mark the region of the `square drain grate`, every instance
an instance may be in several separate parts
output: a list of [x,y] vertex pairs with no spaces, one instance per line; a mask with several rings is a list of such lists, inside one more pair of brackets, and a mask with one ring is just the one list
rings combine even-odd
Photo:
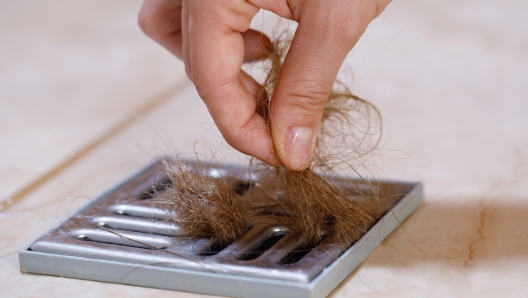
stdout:
[[[385,197],[391,209],[364,235],[349,248],[332,235],[325,235],[319,243],[311,247],[304,246],[302,240],[291,235],[287,226],[281,224],[280,218],[285,215],[276,210],[267,215],[252,218],[252,228],[238,240],[226,246],[220,246],[205,239],[194,241],[185,240],[178,236],[178,227],[166,220],[169,213],[153,201],[154,188],[158,193],[168,186],[168,179],[163,162],[156,162],[101,196],[61,225],[45,234],[19,253],[21,271],[26,272],[191,292],[237,297],[325,297],[348,275],[405,219],[421,204],[423,193],[422,183],[384,182],[371,182],[370,186],[358,180],[339,178],[339,185],[350,186],[356,190],[372,191],[372,185]],[[252,196],[252,180],[257,176],[249,173],[247,167],[214,165],[210,171],[203,171],[204,175],[223,176],[241,196]],[[190,168],[196,167],[195,163],[189,162],[185,165]]]

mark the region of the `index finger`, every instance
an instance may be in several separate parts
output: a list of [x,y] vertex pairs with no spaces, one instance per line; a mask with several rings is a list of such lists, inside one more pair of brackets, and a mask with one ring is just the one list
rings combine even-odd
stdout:
[[253,17],[260,9],[244,1],[221,1],[193,0],[187,2],[188,12],[188,24],[183,24],[184,30],[188,30],[188,34],[184,34],[184,47],[188,46],[189,56],[186,62],[190,68],[189,73],[200,96],[204,101],[210,113],[223,136],[230,145],[244,153],[249,154],[269,163],[273,163],[273,158],[271,152],[272,147],[266,123],[263,117],[256,113],[256,101],[253,95],[244,83],[257,84],[251,78],[241,71],[244,55],[244,43],[241,33],[247,31]]

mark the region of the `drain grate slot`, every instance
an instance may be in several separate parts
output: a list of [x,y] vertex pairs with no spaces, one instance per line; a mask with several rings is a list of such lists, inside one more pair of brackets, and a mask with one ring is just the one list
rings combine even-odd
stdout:
[[310,252],[320,244],[327,238],[324,234],[315,245],[304,245],[295,249],[286,256],[281,263],[284,265],[291,265],[296,263],[299,261]]
[[92,223],[101,227],[113,229],[124,230],[152,234],[168,236],[180,236],[180,230],[178,226],[170,222],[153,219],[136,218],[125,216],[105,216],[103,217],[95,217],[92,219]]
[[157,183],[151,187],[140,196],[140,199],[145,200],[153,199],[155,194],[165,190],[169,188],[172,184],[171,180],[169,179],[165,179],[164,181]]
[[255,184],[254,182],[246,181],[239,181],[233,185],[233,190],[236,194],[241,196],[245,194],[256,185]]
[[287,235],[287,232],[283,231],[275,231],[267,236],[258,247],[257,247],[253,250],[247,253],[241,260],[246,261],[248,261],[256,259],[262,255],[271,248],[278,242]]
[[134,217],[150,219],[167,220],[171,219],[170,211],[164,209],[151,206],[144,206],[137,204],[131,205],[133,204],[118,204],[109,207],[110,211],[115,214],[120,215],[125,215]]
[[115,231],[107,229],[76,229],[71,231],[72,235],[80,240],[104,243],[127,246],[133,247],[155,249],[162,249],[166,248],[170,245],[170,241],[162,238],[138,233],[116,230]]
[[230,244],[227,243],[215,242],[213,243],[207,247],[207,249],[199,253],[198,254],[198,255],[203,256],[212,256],[216,255],[222,251]]

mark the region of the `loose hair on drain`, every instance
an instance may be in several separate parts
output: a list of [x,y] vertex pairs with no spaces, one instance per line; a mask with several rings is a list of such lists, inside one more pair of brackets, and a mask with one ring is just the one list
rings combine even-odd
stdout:
[[[342,185],[342,179],[334,179],[341,170],[353,171],[363,180],[362,176],[356,169],[356,162],[376,148],[381,137],[381,115],[374,105],[354,95],[344,83],[336,81],[330,94],[323,113],[313,160],[307,169],[300,171],[292,171],[280,163],[274,167],[252,158],[249,167],[266,174],[251,182],[260,192],[265,194],[264,205],[278,209],[288,216],[284,219],[293,234],[304,239],[307,244],[318,243],[326,233],[334,233],[343,243],[351,244],[361,237],[381,216],[384,211],[379,195],[373,186],[370,192],[360,191],[349,185]],[[176,158],[166,162],[166,169],[171,181],[171,187],[155,196],[156,200],[170,211],[170,219],[180,227],[180,233],[190,239],[207,238],[220,243],[229,244],[246,232],[250,227],[250,221],[262,208],[262,204],[257,207],[230,187],[225,177],[211,177],[203,174],[205,168],[211,168],[211,163],[197,161],[197,166],[191,170],[185,166],[185,162]],[[289,38],[279,38],[263,63],[268,71],[257,99],[257,111],[268,123],[267,129],[270,134],[270,119],[273,94],[290,42]],[[275,160],[279,160],[277,153],[278,148],[274,148]]]

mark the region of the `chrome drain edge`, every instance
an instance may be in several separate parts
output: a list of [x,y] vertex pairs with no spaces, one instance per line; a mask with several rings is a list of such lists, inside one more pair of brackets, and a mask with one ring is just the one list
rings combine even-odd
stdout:
[[[51,275],[156,288],[236,297],[325,297],[361,263],[386,237],[420,205],[423,195],[423,185],[419,183],[392,182],[388,181],[384,183],[391,183],[408,186],[409,190],[394,206],[391,211],[386,213],[366,234],[312,280],[308,282],[228,274],[230,272],[184,269],[171,267],[131,263],[69,255],[40,252],[30,250],[30,245],[19,252],[20,266],[22,272]],[[153,165],[128,179],[100,197],[102,198],[136,178],[153,167]],[[85,211],[90,208],[91,204],[72,217]]]

